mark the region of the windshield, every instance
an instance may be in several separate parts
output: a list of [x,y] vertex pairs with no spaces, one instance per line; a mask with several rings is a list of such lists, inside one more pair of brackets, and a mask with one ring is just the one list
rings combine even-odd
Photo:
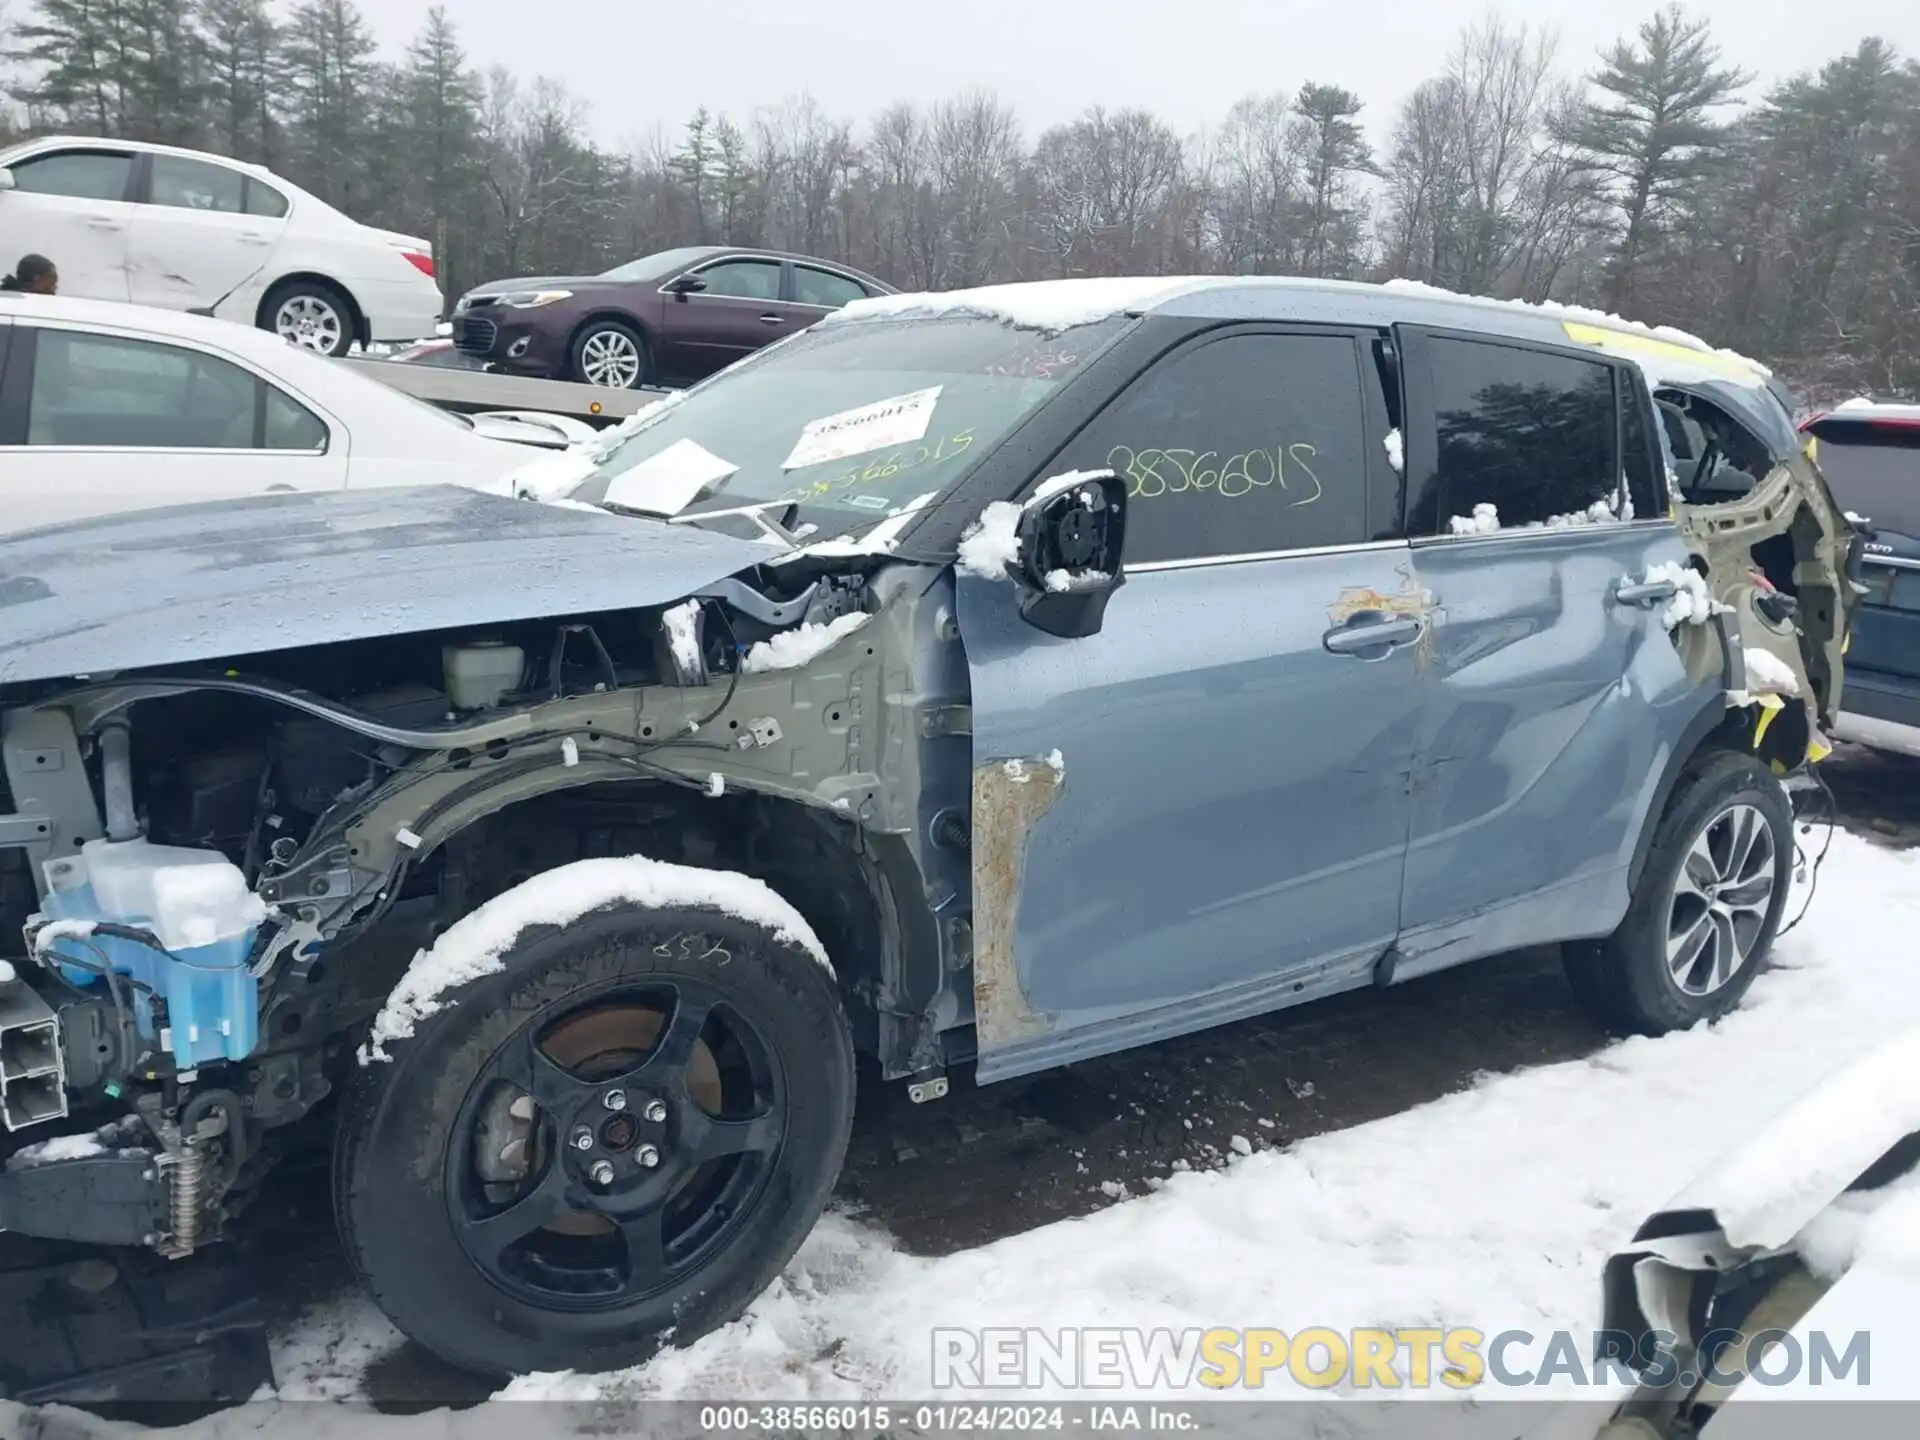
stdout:
[[[780,501],[799,506],[798,525],[815,525],[820,539],[860,529],[911,502],[928,503],[942,495],[1129,322],[1118,317],[1050,336],[983,317],[947,317],[833,323],[800,333],[662,407],[657,417],[611,452],[573,499],[646,509],[627,497],[671,494],[689,481],[699,497],[679,513],[691,515]],[[680,508],[669,500],[659,514]]]
[[1857,424],[1835,425],[1821,424],[1814,429],[1818,440],[1815,460],[1841,507],[1871,521],[1876,528],[1920,539],[1920,429],[1872,429]]
[[642,279],[674,273],[714,253],[710,247],[684,247],[655,253],[635,259],[600,273],[600,278],[623,280]]

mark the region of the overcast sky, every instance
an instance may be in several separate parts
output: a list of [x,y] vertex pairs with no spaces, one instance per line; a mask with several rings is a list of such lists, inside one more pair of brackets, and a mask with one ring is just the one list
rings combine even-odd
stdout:
[[[1244,94],[1295,90],[1305,79],[1341,84],[1362,94],[1375,136],[1383,135],[1392,109],[1418,82],[1436,72],[1460,28],[1486,12],[1486,0],[940,0],[696,0],[680,5],[584,0],[445,0],[473,62],[503,64],[523,79],[552,75],[591,105],[591,130],[604,143],[676,128],[700,105],[739,116],[806,89],[833,115],[861,121],[896,98],[927,102],[975,83],[987,84],[1014,105],[1031,135],[1094,104],[1147,107],[1186,133],[1210,125]],[[1920,4],[1870,0],[1692,0],[1691,12],[1710,18],[1726,59],[1770,81],[1850,51],[1866,35],[1881,34],[1907,55],[1920,55]],[[1596,51],[1654,9],[1649,1],[1509,0],[1508,17],[1558,27],[1562,68],[1589,70]],[[432,0],[359,0],[390,54],[417,30]]]

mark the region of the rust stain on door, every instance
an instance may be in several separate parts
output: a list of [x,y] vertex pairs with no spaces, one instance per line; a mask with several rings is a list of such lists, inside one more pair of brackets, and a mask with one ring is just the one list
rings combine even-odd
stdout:
[[1047,1031],[1052,1021],[1032,1009],[1020,985],[1014,948],[1027,843],[1032,828],[1055,804],[1064,781],[1064,768],[1057,753],[1042,760],[994,760],[975,767],[972,790],[973,962],[977,1044],[984,1052]]

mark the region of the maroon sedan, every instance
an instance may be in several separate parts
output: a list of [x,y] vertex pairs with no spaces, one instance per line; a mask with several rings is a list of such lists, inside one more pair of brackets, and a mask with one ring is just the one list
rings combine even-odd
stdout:
[[451,325],[459,351],[503,372],[620,388],[693,382],[847,304],[867,296],[894,293],[883,281],[849,268],[806,257],[759,250],[715,246],[678,248],[642,257],[592,277],[516,277],[479,286],[457,301]]

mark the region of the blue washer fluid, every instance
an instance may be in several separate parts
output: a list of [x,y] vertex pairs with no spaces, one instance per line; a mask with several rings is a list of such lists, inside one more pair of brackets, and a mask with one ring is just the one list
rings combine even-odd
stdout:
[[42,909],[48,920],[110,923],[153,932],[170,954],[135,940],[103,934],[55,938],[47,947],[66,980],[97,993],[106,987],[99,969],[102,954],[114,970],[148,985],[165,1003],[165,1025],[157,1021],[146,995],[136,990],[128,994],[141,1034],[169,1050],[183,1070],[211,1061],[241,1061],[251,1054],[258,1041],[258,986],[247,965],[264,907],[246,884],[243,873],[216,851],[160,846],[133,840],[87,842],[79,857],[47,862],[49,885]]

